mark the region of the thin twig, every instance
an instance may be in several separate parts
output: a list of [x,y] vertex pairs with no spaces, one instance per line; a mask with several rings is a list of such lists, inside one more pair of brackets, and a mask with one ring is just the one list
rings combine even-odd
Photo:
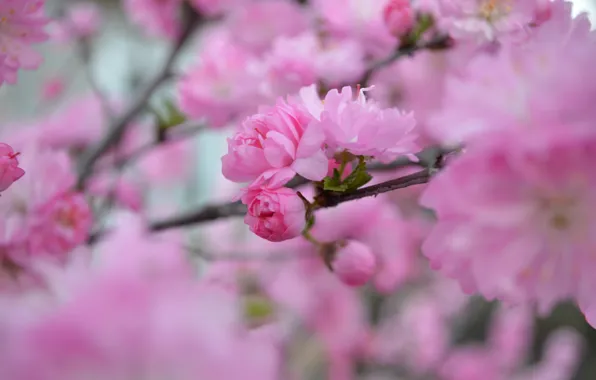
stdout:
[[83,155],[78,172],[77,185],[78,190],[84,188],[86,180],[92,175],[95,163],[111,146],[119,141],[130,123],[144,110],[150,97],[168,77],[171,72],[171,68],[174,62],[182,48],[189,39],[196,27],[202,20],[200,16],[193,12],[183,32],[177,40],[173,48],[166,61],[159,72],[140,94],[127,111],[114,122],[109,131],[97,145],[93,146]]

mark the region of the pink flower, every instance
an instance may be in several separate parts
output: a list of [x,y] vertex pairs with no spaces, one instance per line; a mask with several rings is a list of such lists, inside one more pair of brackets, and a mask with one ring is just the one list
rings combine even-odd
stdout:
[[383,18],[384,1],[380,0],[313,0],[312,4],[315,11],[320,15],[323,20],[323,26],[327,30],[334,36],[341,38],[347,38],[357,41],[367,53],[381,57],[389,53],[395,45],[395,38],[390,34],[385,25]]
[[247,118],[242,124],[241,129],[234,137],[228,140],[228,153],[222,157],[223,173],[226,178],[236,182],[252,181],[265,172],[280,173],[291,178],[292,173],[297,173],[310,180],[320,180],[324,178],[328,169],[328,160],[323,151],[324,137],[321,130],[311,123],[312,118],[300,105],[288,103],[281,99],[274,107],[265,111]]
[[210,39],[202,52],[199,63],[186,72],[179,82],[177,87],[179,108],[192,119],[205,120],[209,127],[222,127],[257,110],[259,104],[264,100],[262,88],[264,73],[262,66],[250,53],[219,34]]
[[315,60],[317,71],[317,75],[320,81],[330,88],[338,86],[347,83],[355,83],[359,81],[363,74],[366,68],[365,59],[365,52],[362,46],[354,40],[336,39],[328,39],[319,42],[319,50]]
[[88,38],[97,33],[101,25],[101,15],[99,7],[95,3],[87,2],[82,3],[76,3],[68,7],[67,13],[63,20],[55,22],[52,26],[52,37],[59,42],[66,43],[78,38]]
[[140,186],[136,183],[125,177],[114,179],[106,173],[107,174],[95,174],[92,178],[87,188],[89,193],[95,196],[107,197],[114,196],[115,201],[121,206],[137,212],[141,210],[143,206],[143,194]]
[[490,299],[497,298],[513,303],[531,302],[537,304],[541,312],[547,312],[560,300],[570,298],[578,300],[579,306],[588,310],[596,301],[593,295],[594,250],[596,245],[593,231],[596,225],[592,210],[596,204],[595,190],[596,178],[590,164],[595,159],[596,137],[590,129],[586,132],[569,125],[521,134],[504,134],[493,136],[484,143],[470,146],[462,156],[454,160],[429,183],[421,199],[421,204],[435,210],[438,221],[423,247],[424,254],[430,259],[432,267],[457,280],[467,292],[478,292]]
[[258,54],[265,53],[271,46],[273,41],[281,37],[294,37],[307,30],[309,26],[309,21],[303,9],[293,1],[281,0],[266,0],[262,1],[249,3],[245,6],[235,8],[228,16],[226,23],[229,32],[234,41],[244,47]]
[[235,8],[244,6],[244,4],[248,3],[252,0],[190,0],[190,3],[200,12],[212,16],[222,15],[224,13],[229,12],[235,9]]
[[389,31],[395,36],[400,37],[409,31],[414,26],[415,18],[414,10],[412,8],[409,0],[389,0],[385,6],[383,15],[385,23]]
[[0,85],[4,83],[15,84],[17,80],[17,73],[19,69],[36,69],[42,61],[42,57],[30,47],[33,44],[47,41],[48,36],[44,31],[47,20],[43,13],[44,0],[5,0],[0,3]]
[[373,275],[376,269],[376,264],[375,257],[372,253],[369,247],[362,243],[354,240],[350,240],[341,248],[337,252],[332,264],[333,271],[341,281],[350,286],[362,286],[366,284]]
[[364,90],[359,91],[355,99],[351,88],[346,86],[341,91],[333,90],[329,91],[323,103],[318,97],[315,85],[300,90],[300,95],[304,103],[314,117],[319,120],[318,124],[325,133],[325,142],[332,152],[336,152],[346,150],[355,155],[369,156],[382,161],[390,161],[401,155],[413,154],[419,149],[415,143],[417,136],[413,131],[416,123],[412,114],[407,114],[395,109],[381,109],[375,104],[367,101],[364,95]]
[[43,252],[63,260],[64,255],[85,242],[89,235],[93,223],[92,212],[83,194],[67,192],[67,193],[58,194],[51,199],[34,210],[29,228],[29,237],[28,242],[30,253],[39,254]]
[[252,232],[261,237],[269,241],[278,242],[298,237],[305,227],[305,206],[303,202],[294,190],[283,187],[279,187],[280,183],[272,182],[257,181],[256,183],[243,190],[240,196],[241,201],[248,206],[248,212],[244,220]]
[[23,169],[18,166],[19,164],[17,157],[20,153],[15,153],[12,147],[4,143],[0,143],[0,192],[1,192],[7,189],[16,181],[22,177],[26,173]]
[[173,38],[180,32],[180,16],[182,0],[125,0],[124,5],[125,11],[132,22],[142,27],[148,34],[162,37]]
[[44,101],[49,102],[57,99],[63,94],[66,87],[64,79],[59,77],[55,77],[50,79],[44,83],[41,92],[41,97]]

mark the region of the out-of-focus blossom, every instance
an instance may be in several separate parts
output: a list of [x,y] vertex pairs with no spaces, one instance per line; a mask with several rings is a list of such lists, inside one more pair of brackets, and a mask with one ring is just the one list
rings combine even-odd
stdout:
[[50,102],[58,98],[63,94],[66,87],[65,80],[60,77],[56,77],[50,79],[43,84],[41,91],[41,97],[45,102]]
[[542,312],[547,312],[559,301],[570,298],[577,300],[589,317],[596,298],[581,296],[593,290],[594,261],[592,257],[596,244],[593,233],[596,221],[590,211],[596,203],[594,188],[596,182],[591,165],[596,146],[596,137],[592,131],[587,132],[570,127],[558,126],[550,129],[545,126],[542,130],[513,135],[502,133],[491,138],[487,142],[471,146],[459,157],[455,159],[431,181],[421,199],[421,204],[436,211],[438,222],[423,246],[424,253],[431,260],[431,266],[447,276],[457,279],[467,292],[479,292],[489,299],[498,298],[512,303],[525,302],[536,303]]
[[5,255],[18,266],[25,270],[34,265],[36,260],[52,260],[61,262],[65,261],[72,249],[85,241],[91,226],[91,212],[83,195],[71,192],[75,179],[71,161],[66,152],[56,152],[29,145],[22,157],[21,164],[27,171],[27,175],[4,192],[0,206],[3,217],[0,226],[0,245]]
[[13,183],[22,177],[26,173],[23,169],[19,167],[19,162],[17,157],[20,153],[14,151],[10,145],[4,143],[0,143],[0,192],[4,191],[10,187]]
[[265,172],[269,177],[275,176],[291,178],[295,172],[310,180],[320,180],[324,178],[328,169],[328,160],[323,151],[324,136],[321,130],[315,125],[311,124],[312,118],[299,104],[292,104],[280,99],[275,106],[260,113],[247,118],[243,123],[239,132],[232,138],[228,140],[228,152],[222,159],[224,176],[232,181],[241,182],[254,180]]
[[200,62],[186,71],[178,84],[178,101],[180,108],[188,117],[199,120],[205,120],[209,127],[222,127],[235,120],[240,119],[255,111],[264,99],[263,94],[264,70],[261,64],[252,54],[223,37],[216,35],[208,41],[207,45],[201,53]]
[[330,88],[347,83],[356,83],[359,81],[366,69],[365,58],[365,52],[362,46],[354,40],[336,39],[328,39],[320,42],[319,52],[316,57],[317,74],[320,81]]
[[180,31],[182,4],[183,0],[125,0],[123,6],[130,20],[144,29],[150,35],[171,38],[176,37]]
[[368,246],[362,243],[354,240],[346,241],[345,246],[338,249],[331,265],[334,272],[342,282],[350,286],[364,286],[374,274],[376,270],[376,266],[375,257]]
[[175,241],[170,238],[149,236],[141,231],[137,220],[133,225],[122,225],[117,229],[122,232],[110,237],[99,248],[99,256],[92,268],[86,265],[69,267],[67,271],[50,273],[45,280],[49,294],[37,293],[37,303],[29,297],[14,298],[2,297],[2,311],[0,315],[0,329],[2,336],[0,366],[5,377],[15,380],[35,379],[68,380],[91,378],[102,380],[140,378],[147,375],[184,380],[203,378],[234,379],[242,377],[275,380],[277,361],[274,346],[266,340],[250,333],[242,324],[236,294],[206,286],[193,278],[189,263]]
[[74,39],[91,37],[97,33],[101,26],[102,19],[100,9],[95,3],[87,2],[82,3],[76,3],[68,7],[66,16],[62,19],[51,24],[51,34],[54,40],[64,43],[70,42]]
[[42,56],[32,49],[31,45],[45,41],[49,38],[44,29],[48,21],[43,13],[44,0],[7,0],[0,2],[0,85],[4,83],[15,84],[17,80],[17,73],[19,69],[35,70],[42,62]]
[[103,197],[113,197],[118,204],[133,211],[141,211],[143,204],[143,194],[138,184],[124,177],[113,179],[108,173],[104,174],[100,173],[101,174],[95,174],[91,179],[87,187],[90,194]]
[[410,3],[410,0],[389,0],[385,6],[383,14],[385,23],[389,31],[395,36],[400,37],[409,31],[414,26],[415,18],[415,13]]
[[251,2],[253,0],[189,0],[192,5],[196,8],[198,12],[211,16],[218,16],[234,10],[234,9],[242,7],[246,4]]
[[396,40],[390,33],[385,24],[383,17],[385,2],[384,0],[313,0],[314,11],[318,12],[323,20],[323,27],[334,36],[342,38],[354,39],[360,43],[367,53],[381,57],[389,53],[396,44]]
[[395,108],[387,109],[381,109],[376,103],[367,100],[364,94],[364,90],[359,90],[357,94],[353,94],[351,87],[344,87],[339,93],[336,89],[329,91],[323,101],[318,97],[315,85],[300,90],[300,97],[311,113],[319,122],[318,124],[325,134],[325,143],[332,152],[339,152],[345,150],[355,155],[361,155],[375,158],[381,161],[390,161],[401,155],[413,154],[418,148],[415,142],[417,135],[414,131],[415,121],[413,114],[403,112]]
[[596,34],[590,31],[590,24],[585,14],[571,18],[571,5],[563,2],[554,2],[552,18],[533,31],[530,39],[520,46],[506,44],[497,55],[480,55],[470,63],[463,75],[448,78],[442,109],[430,122],[429,130],[437,139],[447,144],[468,142],[494,130],[540,128],[545,124],[563,123],[568,124],[578,121],[591,120],[595,117],[594,108],[590,99],[596,97],[596,77],[592,66],[596,58]]
[[271,46],[273,41],[281,37],[293,37],[298,35],[307,30],[309,26],[309,20],[302,8],[293,1],[281,0],[265,0],[263,1],[253,2],[240,7],[235,8],[229,15],[226,21],[227,30],[235,42],[257,54],[265,53]]
[[300,235],[306,224],[305,214],[306,210],[302,199],[298,196],[294,190],[283,187],[276,183],[269,183],[267,187],[258,181],[242,191],[241,198],[242,202],[248,206],[248,211],[245,218],[245,222],[253,233],[269,241],[278,242],[294,238]]

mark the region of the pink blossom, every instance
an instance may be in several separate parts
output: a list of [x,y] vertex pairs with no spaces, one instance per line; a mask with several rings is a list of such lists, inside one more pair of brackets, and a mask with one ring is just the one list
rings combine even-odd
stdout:
[[96,34],[101,26],[101,15],[99,7],[95,3],[87,2],[76,3],[68,7],[66,16],[62,20],[55,22],[52,26],[52,34],[54,39],[60,42],[65,43],[78,38],[88,38]]
[[132,22],[140,26],[150,35],[170,38],[174,38],[180,31],[180,16],[182,0],[125,0],[123,5],[128,16]]
[[324,136],[321,130],[311,123],[312,118],[300,105],[289,103],[280,98],[275,106],[260,113],[247,118],[243,123],[240,131],[228,140],[228,153],[222,157],[223,173],[226,178],[236,182],[240,182],[253,180],[265,172],[276,173],[289,178],[295,173],[312,180],[320,180],[324,178],[328,169],[328,160],[323,151]]
[[588,99],[596,97],[596,77],[591,67],[596,58],[596,34],[590,31],[590,23],[584,14],[572,19],[570,3],[554,2],[551,19],[533,31],[529,39],[522,45],[505,45],[497,55],[480,55],[469,64],[463,74],[448,78],[442,108],[429,122],[429,131],[436,138],[446,144],[466,142],[496,130],[539,128],[544,124],[565,123],[593,119],[595,115],[593,105]]
[[365,52],[362,45],[353,40],[345,39],[328,39],[319,42],[319,50],[315,59],[317,75],[320,81],[330,88],[338,86],[347,83],[355,83],[359,81],[366,69],[365,56]]
[[200,12],[212,16],[222,15],[223,14],[232,11],[237,8],[243,7],[246,4],[253,0],[190,0],[190,3]]
[[315,11],[320,15],[323,20],[323,27],[336,37],[352,39],[358,41],[366,52],[376,56],[381,57],[389,53],[396,43],[394,38],[389,32],[385,25],[383,18],[384,1],[378,0],[314,0],[312,3]]
[[0,143],[0,192],[1,192],[7,189],[16,181],[22,177],[26,173],[23,169],[19,167],[19,162],[17,157],[20,153],[15,153],[13,149],[10,145],[4,143]]
[[4,83],[15,84],[17,80],[17,73],[19,69],[35,69],[42,63],[42,56],[31,48],[32,44],[47,41],[48,35],[43,31],[48,21],[43,13],[44,0],[4,0],[0,5],[0,85]]
[[66,87],[64,79],[59,77],[55,77],[50,79],[44,83],[41,92],[41,97],[44,101],[49,102],[55,100],[61,96],[64,92]]
[[262,87],[264,76],[262,64],[250,53],[219,34],[210,39],[202,52],[199,63],[188,70],[179,81],[177,89],[180,109],[191,118],[199,120],[205,120],[209,127],[222,127],[257,110],[258,106],[264,98]]
[[274,40],[283,37],[293,37],[298,35],[307,30],[309,26],[309,20],[302,8],[293,1],[281,0],[267,0],[249,3],[245,6],[235,8],[228,16],[226,23],[229,32],[234,41],[243,46],[258,54],[262,54],[270,48]]
[[452,36],[459,39],[471,39],[481,42],[494,40],[502,36],[508,36],[522,32],[533,22],[538,9],[548,0],[454,0],[438,0],[439,19],[439,26],[449,31]]
[[87,187],[88,192],[93,195],[96,196],[108,197],[113,196],[115,201],[120,205],[133,211],[140,211],[143,206],[143,193],[138,184],[125,177],[114,179],[109,175],[101,173],[103,174],[95,174],[91,179]]
[[351,88],[346,86],[339,92],[333,89],[327,93],[323,103],[318,97],[315,85],[300,90],[300,95],[304,103],[314,117],[319,120],[319,125],[325,133],[325,142],[332,152],[347,150],[353,154],[367,156],[383,161],[390,161],[401,155],[412,154],[419,149],[415,143],[417,136],[414,132],[415,120],[412,113],[407,114],[397,109],[382,109],[365,98],[364,90],[359,91],[355,99]]
[[303,202],[293,189],[281,187],[260,187],[260,183],[243,190],[241,197],[242,203],[246,204],[248,208],[248,212],[244,220],[252,232],[265,239],[275,242],[283,241],[294,238],[300,235],[305,226],[305,206]]
[[332,264],[333,271],[341,281],[350,286],[364,286],[374,274],[376,269],[375,257],[372,253],[369,247],[362,243],[354,240],[349,240],[346,245],[338,250]]
[[461,157],[455,159],[430,182],[421,199],[421,204],[435,210],[438,221],[423,247],[424,254],[430,259],[432,267],[459,281],[467,292],[478,292],[488,298],[498,298],[512,303],[529,302],[537,304],[541,312],[547,312],[559,301],[569,298],[578,299],[580,307],[590,308],[594,303],[594,296],[580,297],[593,289],[593,260],[591,256],[596,244],[593,232],[595,222],[591,211],[596,203],[593,187],[596,183],[591,166],[596,145],[596,138],[592,132],[584,132],[569,125],[556,128],[548,128],[532,133],[493,136],[487,142],[469,147]]
[[395,36],[400,37],[409,31],[414,26],[415,18],[414,10],[412,8],[409,0],[389,0],[385,6],[383,15],[385,23],[389,31]]

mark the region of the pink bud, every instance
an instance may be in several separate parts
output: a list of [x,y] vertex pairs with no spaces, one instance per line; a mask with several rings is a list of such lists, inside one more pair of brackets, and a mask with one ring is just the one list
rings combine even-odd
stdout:
[[403,35],[412,29],[414,22],[414,13],[409,0],[389,0],[384,9],[384,13],[383,13],[385,24],[390,33],[398,37]]
[[333,270],[337,275],[341,281],[350,286],[362,286],[369,280],[375,271],[376,267],[376,262],[375,257],[368,246],[357,241],[349,241],[345,246],[338,251],[332,265]]
[[15,153],[12,147],[4,143],[0,143],[0,191],[4,191],[17,180],[21,178],[25,173],[25,172],[22,168],[18,167],[19,163],[17,157],[20,153]]

